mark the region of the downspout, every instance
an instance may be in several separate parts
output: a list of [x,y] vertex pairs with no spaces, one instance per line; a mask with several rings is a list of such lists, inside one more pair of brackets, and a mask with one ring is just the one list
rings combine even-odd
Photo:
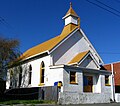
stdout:
[[55,65],[53,63],[53,57],[54,56],[50,55],[50,66],[51,66]]
[[113,102],[115,102],[115,89],[114,76],[114,71],[113,64],[111,64],[112,77],[111,81],[111,85],[112,97]]

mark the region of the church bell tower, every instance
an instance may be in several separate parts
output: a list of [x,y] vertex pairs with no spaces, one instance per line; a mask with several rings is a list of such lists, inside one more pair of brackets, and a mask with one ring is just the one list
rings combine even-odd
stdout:
[[70,7],[68,11],[64,17],[62,19],[66,20],[65,21],[65,26],[70,25],[68,24],[80,25],[80,18],[79,17],[73,9],[72,7],[72,3],[70,3]]

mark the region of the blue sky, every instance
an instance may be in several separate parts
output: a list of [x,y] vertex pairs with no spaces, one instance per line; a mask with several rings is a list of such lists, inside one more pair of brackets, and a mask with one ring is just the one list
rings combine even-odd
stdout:
[[[64,25],[64,20],[61,18],[65,15],[69,8],[69,3],[72,2],[72,6],[73,8],[80,17],[81,21],[80,26],[81,24],[81,28],[84,32],[99,54],[105,63],[109,63],[117,61],[120,61],[120,46],[119,48],[120,42],[120,17],[114,15],[90,3],[85,0],[0,0],[0,32],[0,36],[3,36],[7,38],[16,38],[20,40],[20,48],[21,52],[23,52],[32,47],[43,42],[60,34]],[[98,0],[114,8],[119,11],[120,9],[120,0]],[[98,3],[94,0],[88,0],[96,3]],[[120,15],[120,13],[113,11],[114,12]],[[2,17],[4,20],[1,19]]]

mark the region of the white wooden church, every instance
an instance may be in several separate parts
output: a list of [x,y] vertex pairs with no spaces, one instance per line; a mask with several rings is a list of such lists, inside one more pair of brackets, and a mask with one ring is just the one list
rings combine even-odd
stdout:
[[[20,88],[25,87],[36,87],[55,86],[55,82],[60,82],[59,86],[61,87],[58,100],[60,104],[69,104],[90,103],[108,103],[112,99],[111,84],[111,73],[107,71],[103,70],[100,70],[100,64],[104,62],[102,60],[101,58],[85,34],[82,30],[80,26],[80,18],[73,9],[71,4],[70,3],[70,7],[63,19],[65,21],[65,25],[60,35],[57,36],[34,47],[27,50],[20,58],[21,58],[23,63],[21,69],[20,74],[15,76],[17,80],[11,80],[12,78],[11,77],[13,72],[10,69],[10,75],[8,72],[8,79],[11,79],[6,82],[7,88],[7,89],[11,88],[20,87]],[[24,78],[22,77],[25,76]]]

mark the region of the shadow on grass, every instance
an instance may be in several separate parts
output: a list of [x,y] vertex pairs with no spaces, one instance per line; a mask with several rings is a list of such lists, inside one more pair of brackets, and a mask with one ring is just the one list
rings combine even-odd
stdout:
[[1,101],[0,104],[8,105],[19,104],[57,104],[53,101],[49,101],[43,100],[10,100],[8,101]]

